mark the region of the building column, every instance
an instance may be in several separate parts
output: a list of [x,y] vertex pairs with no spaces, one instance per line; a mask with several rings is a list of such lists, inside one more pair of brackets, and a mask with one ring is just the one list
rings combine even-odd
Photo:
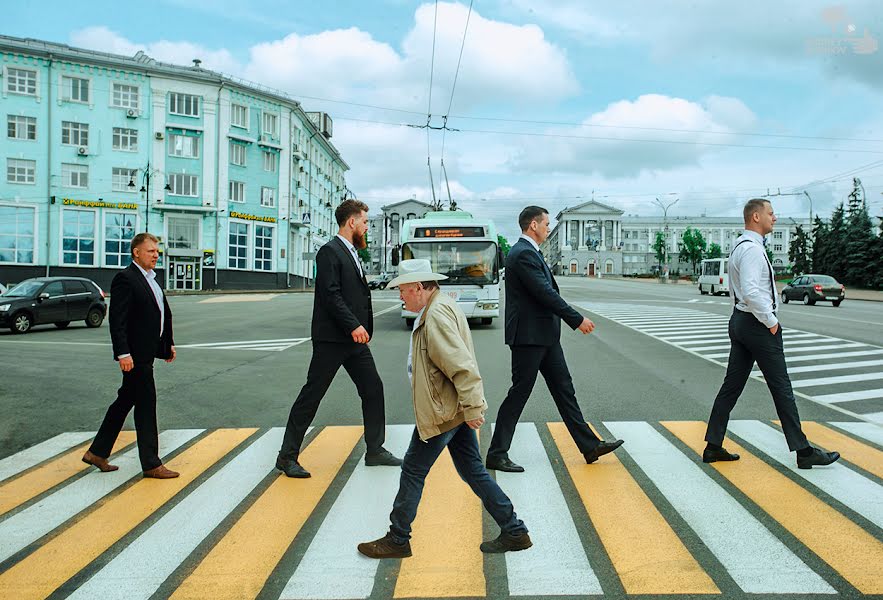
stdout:
[[600,220],[601,236],[601,249],[606,250],[606,220]]

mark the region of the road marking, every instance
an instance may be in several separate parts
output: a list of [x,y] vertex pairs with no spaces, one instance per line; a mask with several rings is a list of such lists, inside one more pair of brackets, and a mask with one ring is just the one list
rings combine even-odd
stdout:
[[[731,440],[726,443],[727,449],[740,454],[739,462],[717,462],[710,465],[797,538],[802,543],[826,562],[850,583],[865,594],[883,594],[883,545],[874,537],[805,489]],[[665,427],[701,457],[705,445],[703,439],[706,426],[704,422],[661,422]],[[804,422],[805,428],[816,424]]]
[[[839,451],[843,459],[882,479],[883,479],[883,452],[853,439],[819,423],[811,422],[802,422],[804,432],[812,442],[826,449]],[[773,421],[779,426],[779,421]]]
[[836,403],[860,400],[883,398],[883,389],[864,390],[829,394],[815,396],[815,399],[824,403]]
[[792,381],[792,387],[796,388],[831,385],[836,385],[848,383],[879,380],[883,379],[883,372],[869,373],[835,376],[819,378],[803,379]]
[[[592,465],[587,465],[563,423],[549,423],[548,427],[559,450],[572,480],[591,520],[627,594],[719,594],[720,590],[693,557],[641,488],[614,454],[608,454]],[[536,489],[548,489],[543,485],[534,489],[531,494],[536,496]],[[572,594],[580,594],[575,589]]]
[[[310,467],[312,477],[308,479],[291,479],[281,473],[218,543],[171,597],[177,600],[188,598],[205,598],[238,600],[257,597],[266,582],[341,468],[362,435],[362,428],[357,426],[325,427],[301,454],[301,460]],[[273,468],[284,430],[280,428],[265,435],[266,443],[264,448],[256,449],[252,461],[260,481]],[[245,470],[250,465],[242,464]]]
[[819,365],[813,365],[801,367],[789,367],[788,370],[789,375],[797,374],[807,372],[819,372],[876,366],[883,366],[883,360],[875,360],[871,361],[858,361],[839,363],[831,363]]
[[214,296],[197,302],[201,304],[206,303],[227,303],[250,302],[265,302],[273,299],[281,294],[277,294],[270,293],[266,294],[234,294]]
[[759,421],[738,420],[729,422],[729,430],[799,476],[825,492],[855,512],[863,516],[878,527],[883,528],[883,487],[839,463],[807,470],[797,469],[795,455],[788,450],[781,432]]
[[[142,472],[137,448],[132,448],[112,461],[120,468],[116,471],[107,473],[93,471],[10,517],[0,523],[0,563],[66,522],[82,511],[86,510]],[[160,447],[166,456],[204,431],[199,429],[165,431],[159,434]]]
[[[95,468],[82,462],[82,457],[90,444],[83,444],[50,462],[36,468],[18,477],[0,485],[0,515],[4,514],[70,478],[88,469]],[[122,431],[112,449],[112,455],[118,452],[135,441],[135,431]]]
[[[866,346],[865,344],[849,342],[841,342],[834,344],[824,344],[820,346],[799,348],[791,348],[787,350],[785,357],[786,363],[793,358],[790,356],[795,353],[812,352],[820,350],[852,348]],[[704,354],[703,357],[711,359],[722,358],[729,358],[729,352],[723,352],[725,353]]]
[[[361,458],[323,521],[301,561],[282,592],[281,599],[318,599],[331,600],[339,598],[356,599],[369,598],[373,589],[379,561],[366,558],[356,551],[357,544],[382,537],[389,526],[389,516],[399,485],[401,470],[397,468],[379,467],[367,467]],[[414,427],[407,425],[387,425],[384,446],[397,456],[403,456],[408,447]],[[312,470],[312,465],[305,461],[305,467]]]
[[[496,470],[496,480],[512,501],[516,512],[529,529],[534,547],[527,551],[505,553],[509,591],[510,596],[523,596],[596,595],[604,592],[589,563],[565,499],[535,425],[531,423],[519,423],[516,428],[510,452],[526,469],[527,473],[508,473]],[[583,457],[578,457],[585,466]]]
[[786,363],[799,362],[803,362],[815,360],[835,358],[844,358],[864,356],[870,356],[883,354],[883,350],[867,350],[863,351],[856,351],[832,353],[825,353],[813,355],[796,356],[786,356]]
[[401,562],[393,598],[456,597],[485,597],[486,584],[483,566],[484,559],[479,547],[482,540],[482,503],[457,473],[448,450],[444,449],[427,476],[422,497],[413,527],[411,542],[413,556]]
[[743,591],[753,594],[776,593],[808,594],[815,593],[834,594],[834,590],[794,554],[739,503],[650,425],[643,422],[605,422],[606,427],[617,437],[628,441],[623,447],[698,535]]
[[72,447],[91,439],[96,432],[66,432],[0,460],[0,482],[5,480],[59,454]]
[[[182,490],[204,471],[214,464],[256,430],[251,429],[216,430],[171,460],[166,466],[181,473],[180,477],[168,480],[142,479],[116,496],[97,506],[94,510],[0,575],[0,589],[9,592],[16,600],[41,599],[51,594],[60,586],[83,569]],[[108,599],[115,596],[111,595],[101,596]]]
[[871,442],[883,448],[883,427],[869,423],[853,422],[832,422],[831,424],[856,436]]

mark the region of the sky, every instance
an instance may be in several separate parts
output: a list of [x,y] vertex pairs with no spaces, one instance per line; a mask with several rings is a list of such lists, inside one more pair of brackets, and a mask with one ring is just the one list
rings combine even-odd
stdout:
[[878,0],[837,3],[807,0],[720,2],[625,0],[606,2],[579,0],[476,0],[472,3],[393,0],[304,2],[277,0],[157,0],[153,3],[88,0],[71,13],[68,1],[46,0],[5,5],[3,34],[40,39],[131,56],[140,49],[158,60],[187,65],[199,57],[204,67],[281,90],[300,100],[306,110],[327,111],[335,122],[332,141],[350,166],[346,185],[373,209],[411,197],[426,201],[453,198],[461,208],[493,217],[506,237],[517,236],[517,213],[527,204],[543,205],[552,215],[592,199],[641,216],[662,215],[657,201],[672,205],[668,215],[738,216],[746,199],[769,193],[779,216],[808,216],[810,197],[814,213],[826,215],[853,190],[852,176],[860,176],[873,216],[883,216],[883,13]]

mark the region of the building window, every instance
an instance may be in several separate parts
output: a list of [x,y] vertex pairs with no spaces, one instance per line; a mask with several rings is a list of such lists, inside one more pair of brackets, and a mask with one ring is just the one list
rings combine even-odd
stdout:
[[235,165],[240,166],[246,166],[246,146],[235,142],[230,141],[230,162]]
[[36,161],[32,160],[18,159],[7,158],[7,183],[31,184],[35,184],[35,179]]
[[263,161],[264,171],[273,172],[277,172],[277,155],[275,152],[265,151],[263,154]]
[[127,267],[132,261],[130,243],[136,232],[137,215],[133,213],[124,213],[106,212],[104,216],[105,265],[115,267]]
[[36,96],[37,86],[37,71],[33,70],[8,67],[7,69],[6,80],[7,80],[6,91],[10,93]]
[[63,252],[63,263],[75,265],[94,265],[95,225],[95,211],[65,210],[63,217],[63,238],[62,242]]
[[88,165],[62,163],[62,185],[66,187],[86,189],[88,186]]
[[247,269],[248,236],[248,231],[249,225],[245,223],[233,222],[229,222],[228,257],[228,267],[236,269]]
[[199,229],[200,221],[196,219],[177,217],[169,217],[168,230],[168,247],[174,249],[195,249],[199,248]]
[[29,264],[34,262],[35,234],[34,218],[36,209],[18,207],[0,206],[0,263],[16,263]]
[[170,134],[168,140],[169,152],[169,156],[195,159],[199,158],[199,138],[194,136],[189,136],[177,134]]
[[8,115],[7,123],[8,125],[8,137],[12,139],[36,141],[36,118],[14,115]]
[[231,180],[229,183],[229,202],[245,203],[245,183]]
[[231,104],[231,125],[240,128],[248,129],[248,109],[246,106],[237,104]]
[[124,84],[114,83],[112,87],[112,94],[111,103],[112,107],[130,109],[138,110],[139,106],[139,90],[138,86]]
[[122,168],[114,167],[112,170],[112,190],[116,192],[133,192],[137,189],[135,186],[129,187],[130,182],[137,185],[137,169]]
[[605,273],[607,274],[611,274],[613,273],[614,263],[612,259],[608,259],[605,263]]
[[779,240],[783,239],[783,232],[779,231],[775,231],[774,233],[773,231],[773,239]]
[[783,252],[783,245],[781,244],[774,244],[773,247],[773,251],[778,253]]
[[274,231],[273,227],[258,224],[255,228],[255,241],[254,246],[255,250],[254,263],[255,270],[268,271],[273,271],[273,235]]
[[172,195],[194,197],[198,196],[198,177],[195,175],[190,175],[181,173],[173,174],[169,177],[169,182],[171,189],[168,194]]
[[76,146],[88,146],[88,132],[89,128],[88,124],[66,121],[62,121],[62,144]]
[[261,187],[261,206],[268,207],[275,207],[275,189],[266,187]]
[[169,113],[177,115],[198,117],[200,113],[199,108],[199,103],[200,99],[198,96],[171,92],[169,98]]
[[262,133],[276,138],[278,129],[278,114],[264,111],[262,114]]
[[82,78],[62,76],[62,96],[64,101],[72,102],[89,103],[89,80]]
[[112,131],[112,146],[114,150],[133,152],[137,152],[138,148],[138,133],[137,129],[119,128],[114,127]]

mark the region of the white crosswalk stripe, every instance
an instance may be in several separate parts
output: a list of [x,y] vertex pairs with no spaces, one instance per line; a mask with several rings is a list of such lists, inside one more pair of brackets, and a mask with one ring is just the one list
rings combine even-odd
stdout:
[[302,344],[310,340],[310,338],[290,338],[286,339],[257,340],[243,341],[221,342],[208,343],[188,344],[176,346],[177,349],[227,350],[275,351],[276,352],[283,351],[295,346]]
[[[859,415],[869,421],[883,423],[883,388],[867,389],[867,382],[883,381],[883,359],[862,361],[848,360],[857,357],[883,355],[882,347],[785,327],[783,334],[785,355],[794,388],[797,394],[823,404],[833,405],[849,415]],[[716,363],[725,366],[729,355],[728,317],[691,308],[663,307],[648,308],[642,305],[603,303],[580,303],[581,307],[603,317]],[[814,374],[827,371],[853,371],[847,374],[819,377]],[[751,376],[763,382],[762,375],[755,365]],[[860,401],[865,403],[858,408],[855,403]],[[804,363],[792,368],[791,364]]]

